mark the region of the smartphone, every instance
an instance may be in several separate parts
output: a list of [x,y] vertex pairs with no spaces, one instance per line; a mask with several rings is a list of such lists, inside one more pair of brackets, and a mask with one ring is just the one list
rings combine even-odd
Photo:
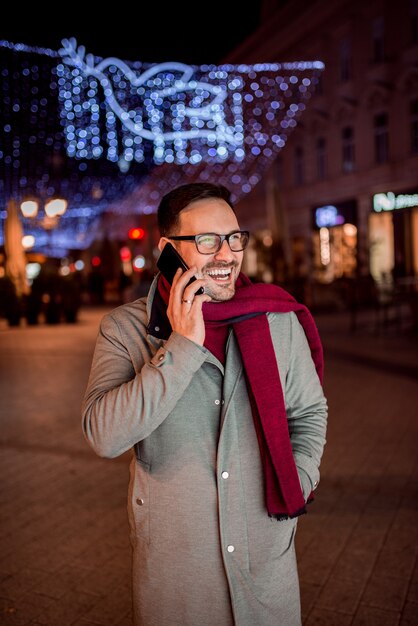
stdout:
[[[168,242],[164,247],[157,261],[157,266],[163,275],[171,285],[176,272],[179,267],[183,270],[183,272],[189,269],[187,265],[181,256],[177,251],[172,244]],[[202,287],[197,290],[196,295],[204,294],[204,288]],[[196,278],[192,277],[187,286],[196,280]]]

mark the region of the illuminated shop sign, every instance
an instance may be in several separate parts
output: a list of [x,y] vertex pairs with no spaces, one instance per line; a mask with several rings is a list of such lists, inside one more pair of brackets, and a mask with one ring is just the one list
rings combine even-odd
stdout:
[[318,207],[312,208],[312,227],[315,229],[330,228],[347,224],[356,224],[356,200],[349,200],[343,202],[331,203]]
[[401,194],[397,195],[392,192],[385,193],[378,193],[373,195],[373,209],[375,212],[388,211],[393,211],[399,209],[418,207],[418,193],[408,194]]
[[327,227],[331,227],[343,224],[345,223],[345,219],[343,215],[339,212],[337,207],[333,205],[327,205],[320,207],[315,210],[315,223],[318,228]]

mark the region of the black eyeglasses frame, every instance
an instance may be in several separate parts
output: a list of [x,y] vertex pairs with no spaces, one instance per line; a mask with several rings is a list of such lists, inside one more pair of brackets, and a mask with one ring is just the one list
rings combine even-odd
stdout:
[[[212,232],[200,233],[196,235],[185,236],[167,236],[167,238],[176,241],[194,241],[198,252],[205,255],[216,254],[220,250],[222,246],[224,241],[226,240],[232,252],[239,252],[245,250],[248,244],[250,236],[250,232],[246,230],[237,230],[225,235]],[[198,243],[197,239],[206,235],[214,235],[220,238],[219,247],[215,251],[209,252],[201,252],[198,247]],[[238,233],[247,236],[247,241],[244,247],[238,250],[234,250],[232,249],[229,241],[230,237]]]

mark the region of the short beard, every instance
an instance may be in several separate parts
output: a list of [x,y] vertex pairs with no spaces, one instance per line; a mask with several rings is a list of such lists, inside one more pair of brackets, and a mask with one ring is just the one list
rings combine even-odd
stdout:
[[[227,301],[233,298],[235,294],[236,288],[236,281],[238,277],[237,275],[236,278],[232,286],[229,285],[224,287],[222,285],[218,285],[211,283],[205,286],[205,293],[211,297],[213,302],[222,302]],[[231,272],[235,271],[238,265],[237,263],[222,264],[218,263],[213,263],[209,264],[207,269],[223,267],[231,267]],[[206,273],[199,272],[200,273],[196,274],[197,278],[203,278]],[[206,272],[207,268],[204,266],[204,272]]]
[[233,287],[229,287],[225,289],[220,290],[211,288],[212,286],[208,287],[207,285],[205,288],[205,293],[209,295],[212,299],[212,302],[222,302],[227,301],[233,298],[235,294],[236,288],[234,283]]

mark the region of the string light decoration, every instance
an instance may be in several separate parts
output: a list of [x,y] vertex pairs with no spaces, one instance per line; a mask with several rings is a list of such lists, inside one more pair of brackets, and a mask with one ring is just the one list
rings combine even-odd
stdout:
[[[0,114],[0,187],[1,219],[5,218],[4,208],[10,196],[20,201],[31,196],[46,199],[56,194],[68,199],[68,209],[55,234],[57,249],[86,248],[95,236],[103,212],[118,214],[151,213],[155,211],[161,196],[174,186],[185,182],[215,180],[228,186],[236,202],[258,183],[266,169],[284,146],[289,133],[295,126],[324,68],[322,62],[266,63],[251,65],[193,66],[172,62],[151,65],[140,62],[127,62],[113,57],[102,59],[89,53],[73,39],[64,39],[60,50],[56,51],[0,41],[0,67],[4,105]],[[24,223],[25,232],[30,234],[30,223]]]

